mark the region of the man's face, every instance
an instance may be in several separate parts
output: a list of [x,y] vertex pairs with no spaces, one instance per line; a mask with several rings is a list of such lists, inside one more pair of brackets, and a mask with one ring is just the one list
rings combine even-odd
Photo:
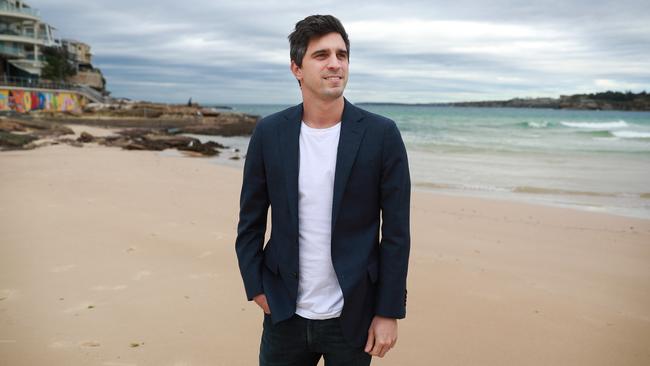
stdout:
[[344,90],[348,79],[348,54],[345,43],[339,33],[332,32],[318,38],[312,38],[309,43],[300,68],[292,61],[291,68],[294,76],[300,81],[303,95],[303,99],[317,99],[327,101],[334,100],[342,96]]

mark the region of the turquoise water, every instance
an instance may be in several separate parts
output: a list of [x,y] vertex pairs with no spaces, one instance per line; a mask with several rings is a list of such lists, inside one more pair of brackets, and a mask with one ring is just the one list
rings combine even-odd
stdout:
[[[468,108],[409,106],[362,106],[362,108],[395,119],[407,146],[414,188],[452,194],[473,195],[531,201],[638,217],[650,218],[650,112],[548,110],[544,109]],[[277,105],[234,105],[236,110],[265,116],[288,107]],[[246,139],[230,139],[230,144],[245,150]]]

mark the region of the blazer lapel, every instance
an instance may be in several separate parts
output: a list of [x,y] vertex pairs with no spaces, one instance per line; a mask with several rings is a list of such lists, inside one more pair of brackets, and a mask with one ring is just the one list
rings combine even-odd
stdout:
[[[359,110],[346,99],[341,122],[341,129],[338,147],[333,193],[332,212],[332,232],[334,229],[343,194],[363,136],[365,125],[362,121],[363,117]],[[284,169],[288,203],[292,223],[295,230],[296,240],[298,233],[298,196],[299,162],[299,140],[301,123],[304,107],[300,104],[283,115],[287,121],[286,128],[278,129],[278,139],[280,143],[280,152]]]
[[282,159],[281,163],[284,168],[287,196],[291,222],[294,226],[294,232],[297,241],[298,231],[298,185],[299,163],[299,138],[301,123],[303,112],[303,107],[301,103],[287,112],[284,116],[287,121],[286,126],[278,130],[278,140],[280,143],[280,155]]
[[332,216],[332,233],[334,230],[344,191],[362,139],[365,126],[362,122],[363,116],[358,109],[346,99],[341,124],[341,128],[337,156],[333,195]]

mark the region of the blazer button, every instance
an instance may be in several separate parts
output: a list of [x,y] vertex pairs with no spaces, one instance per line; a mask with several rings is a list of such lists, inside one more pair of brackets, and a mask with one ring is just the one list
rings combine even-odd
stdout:
[[298,273],[297,272],[293,272],[292,275],[294,278],[298,278]]

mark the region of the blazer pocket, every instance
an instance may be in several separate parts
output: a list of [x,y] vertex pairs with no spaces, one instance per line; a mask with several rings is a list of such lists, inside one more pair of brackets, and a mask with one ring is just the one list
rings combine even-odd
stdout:
[[368,273],[371,283],[375,284],[377,282],[378,278],[378,270],[379,270],[377,261],[375,261],[368,265],[367,269]]
[[271,253],[273,252],[269,251],[265,251],[264,254],[264,263],[267,268],[275,275],[277,275],[279,270],[279,266],[273,255]]

